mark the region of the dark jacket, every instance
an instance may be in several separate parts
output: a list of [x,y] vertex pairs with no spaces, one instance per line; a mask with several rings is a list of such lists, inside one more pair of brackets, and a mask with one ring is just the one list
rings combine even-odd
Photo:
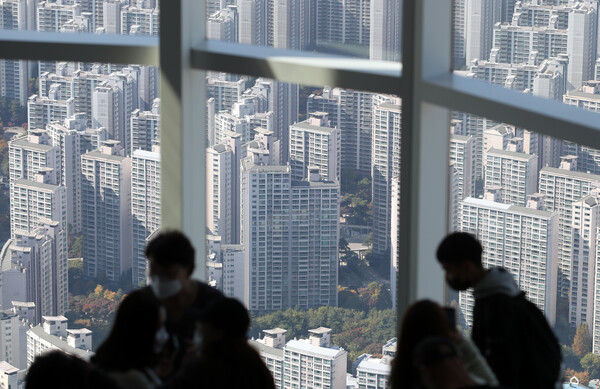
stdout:
[[[484,278],[474,287],[473,294],[475,301],[473,316],[472,338],[497,377],[501,385],[517,388],[553,388],[559,374],[559,369],[555,372],[542,372],[535,368],[537,362],[545,365],[544,359],[548,358],[549,363],[554,350],[560,350],[558,343],[541,311],[527,301],[510,274],[505,269],[494,268],[489,270]],[[550,353],[542,354],[549,349]]]
[[202,356],[192,360],[185,364],[181,372],[165,383],[161,389],[192,389],[196,388],[225,389],[275,389],[273,377],[257,351],[248,344],[246,340],[236,341],[226,340],[207,349],[203,349]]

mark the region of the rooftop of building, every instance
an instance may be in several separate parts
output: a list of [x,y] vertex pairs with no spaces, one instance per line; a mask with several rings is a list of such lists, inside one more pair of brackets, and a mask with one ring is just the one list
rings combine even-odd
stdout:
[[32,149],[44,152],[49,151],[53,149],[53,146],[49,145],[29,142],[27,135],[19,138],[12,141],[11,140],[11,145],[25,148]]
[[51,321],[59,321],[63,322],[64,321],[68,321],[68,320],[65,316],[61,315],[57,315],[59,316],[42,316],[43,321],[44,320]]
[[379,104],[377,107],[381,109],[385,109],[398,111],[398,113],[401,109],[401,106],[398,104],[396,104],[388,102],[386,102]]
[[338,187],[338,184],[336,182],[323,180],[322,177],[320,181],[310,181],[306,180],[298,181],[292,181],[292,189],[296,188],[317,187],[322,187],[327,186],[334,187]]
[[49,191],[52,192],[56,190],[60,186],[49,184],[43,183],[35,181],[23,179],[18,179],[15,183],[14,182],[15,186],[26,187],[35,188],[41,190]]
[[263,330],[264,333],[271,335],[285,334],[287,331],[287,330],[280,328],[273,328],[275,329],[271,329]]
[[269,355],[275,358],[282,359],[284,354],[284,350],[268,346],[263,343],[259,340],[251,340],[250,339],[249,344],[253,347],[260,353],[268,354]]
[[309,329],[308,332],[312,334],[320,334],[331,333],[332,330],[330,328],[322,327],[318,327],[320,328],[313,329]]
[[98,150],[94,150],[89,152],[82,155],[82,158],[89,159],[103,160],[110,161],[120,162],[127,158],[127,157],[116,155],[105,154]]
[[11,301],[11,304],[16,307],[35,308],[35,303],[33,302],[27,302]]
[[324,358],[329,358],[333,359],[347,352],[342,349],[338,348],[328,348],[312,345],[308,339],[298,340],[295,339],[288,342],[284,348],[293,350],[300,351]]
[[46,341],[54,346],[67,353],[81,358],[88,359],[95,353],[89,350],[85,350],[73,347],[68,345],[67,341],[61,338],[54,335],[49,334],[45,332],[42,326],[35,326],[28,331],[35,335],[41,339]]
[[291,125],[290,124],[290,129],[297,128],[311,130],[321,132],[326,134],[330,134],[335,130],[337,130],[333,127],[329,127],[319,126],[308,123],[308,121],[301,121],[303,122],[298,122]]
[[517,152],[512,151],[508,150],[502,150],[495,148],[491,148],[487,153],[488,157],[490,155],[494,155],[513,158],[516,159],[526,160],[528,161],[533,159],[537,156],[534,155]]
[[82,328],[80,329],[67,329],[67,333],[72,334],[78,334],[83,335],[92,334],[92,331],[86,328]]
[[588,180],[593,181],[595,180],[600,182],[600,175],[597,175],[589,173],[582,172],[563,169],[551,167],[543,167],[540,171],[540,175],[543,173],[547,173],[549,174],[566,176],[585,179]]
[[478,199],[469,197],[463,200],[464,204],[482,207],[510,212],[525,214],[531,216],[535,216],[544,218],[548,218],[552,217],[554,213],[549,211],[544,211],[526,207],[502,203],[495,202],[490,200],[482,199]]
[[450,136],[450,140],[453,141],[467,141],[472,138],[471,136],[467,136],[455,134],[451,134]]
[[600,102],[600,94],[597,94],[585,92],[577,90],[571,90],[566,93],[565,98],[573,97],[583,99],[590,100],[594,100]]
[[152,160],[160,162],[160,153],[139,149],[138,150],[134,150],[132,156],[135,158],[140,158]]
[[4,374],[10,375],[15,374],[19,372],[19,369],[15,367],[9,363],[5,361],[1,361],[0,364],[0,372]]
[[367,357],[360,362],[356,370],[361,370],[379,374],[384,375],[389,375],[391,371],[391,367],[389,363],[389,359],[383,358],[377,358]]

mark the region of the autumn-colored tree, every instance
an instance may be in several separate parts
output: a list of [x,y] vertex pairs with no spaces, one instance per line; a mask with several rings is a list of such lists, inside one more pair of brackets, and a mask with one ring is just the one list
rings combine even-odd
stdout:
[[116,292],[113,292],[107,289],[104,292],[104,298],[110,301],[114,301],[113,302],[116,300]]
[[103,294],[103,289],[102,285],[98,284],[94,290],[94,293],[92,293],[96,296],[102,296]]
[[569,381],[572,377],[576,377],[579,381],[579,384],[583,386],[587,386],[590,380],[590,376],[588,372],[582,371],[584,372],[578,372],[574,370],[570,369],[566,369],[565,371],[564,369],[564,377],[566,381]]
[[573,351],[579,358],[583,358],[587,353],[591,352],[592,346],[592,339],[590,333],[589,328],[587,324],[583,323],[577,329],[574,339],[572,347]]

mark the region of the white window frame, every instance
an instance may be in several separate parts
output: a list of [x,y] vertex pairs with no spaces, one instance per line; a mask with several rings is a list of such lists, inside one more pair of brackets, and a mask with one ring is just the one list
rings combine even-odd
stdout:
[[55,60],[135,64],[161,66],[161,120],[162,216],[163,228],[178,228],[191,236],[198,252],[195,276],[204,278],[205,226],[205,141],[203,124],[205,120],[205,71],[210,70],[272,78],[280,81],[311,85],[324,85],[398,95],[402,97],[401,193],[399,237],[398,314],[416,298],[430,298],[441,302],[446,297],[442,271],[435,261],[435,246],[447,232],[448,198],[448,155],[450,110],[462,111],[600,149],[600,121],[597,114],[482,82],[453,75],[451,67],[451,0],[404,0],[402,49],[403,65],[328,55],[248,46],[205,40],[204,0],[169,0],[161,2],[160,39],[149,37],[0,31],[0,57],[29,60]]

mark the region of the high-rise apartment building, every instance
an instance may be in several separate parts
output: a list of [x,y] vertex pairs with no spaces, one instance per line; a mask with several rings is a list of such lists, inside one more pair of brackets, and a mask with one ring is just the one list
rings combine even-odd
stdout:
[[[557,259],[558,237],[559,233],[558,214],[537,209],[505,204],[496,201],[500,199],[497,193],[488,199],[467,198],[461,202],[458,230],[475,234],[484,248],[482,260],[485,268],[498,266],[503,267],[511,273],[522,290],[526,292],[526,297],[542,310],[551,324],[555,321],[556,311]],[[460,306],[468,326],[472,325],[474,303],[472,292],[460,292]]]
[[230,6],[220,10],[210,16],[206,22],[207,28],[206,33],[207,39],[231,42],[238,42],[239,15],[236,6]]
[[155,145],[152,151],[140,150],[135,150],[132,155],[131,162],[131,197],[132,227],[132,279],[133,285],[145,285],[147,261],[145,254],[145,250],[147,239],[152,233],[160,228],[161,218],[161,208],[160,199],[161,189],[160,150],[159,146]]
[[130,126],[131,130],[131,153],[138,149],[142,150],[151,151],[153,143],[160,139],[160,100],[155,98],[151,111],[144,111],[137,109],[131,112]]
[[597,34],[598,22],[598,4],[595,2],[586,3],[582,2],[574,6],[569,13],[569,24],[567,36],[567,53],[569,60],[567,79],[567,90],[577,89],[583,86],[584,82],[594,78],[594,67],[596,59],[596,50],[598,38]]
[[[362,46],[366,49],[370,43],[370,39],[371,19],[370,15],[371,7],[371,0],[350,0],[346,1],[328,0],[316,1],[316,15],[314,19],[316,23],[316,41],[317,45],[337,44],[348,44]],[[364,52],[366,57],[368,52]]]
[[493,25],[501,20],[501,1],[491,0],[467,0],[465,3],[465,11],[466,15],[465,26],[465,54],[466,64],[469,65],[473,59],[477,59],[488,60],[493,41]]
[[560,168],[545,167],[540,170],[539,177],[539,192],[545,196],[544,202],[546,210],[559,213],[558,259],[559,267],[559,292],[561,296],[566,297],[569,290],[571,277],[572,233],[572,203],[591,194],[593,189],[600,187],[600,176],[575,171],[573,159],[564,157]]
[[461,200],[467,197],[473,197],[475,193],[475,186],[476,182],[475,171],[475,139],[471,136],[467,136],[451,134],[450,139],[450,163],[454,163],[454,167],[457,175],[457,197]]
[[233,149],[229,146],[222,143],[206,149],[207,188],[206,186],[207,216],[206,225],[211,234],[220,236],[223,244],[234,244],[239,236],[239,194],[236,189],[238,187],[235,182],[240,176],[235,174],[239,171],[234,164],[238,162]]
[[37,24],[37,31],[50,32],[59,32],[62,26],[66,25],[70,21],[81,15],[81,7],[79,4],[72,2],[58,2],[42,1],[36,5],[37,16],[36,20]]
[[328,181],[339,181],[341,174],[341,160],[340,156],[341,142],[339,129],[332,127],[328,118],[328,114],[323,112],[314,112],[309,114],[309,118],[302,122],[296,123],[290,126],[290,161],[292,176],[292,180],[299,181],[308,178],[309,167],[317,167],[321,176]]
[[341,348],[331,345],[331,329],[320,327],[320,328],[309,330],[309,339],[290,340],[286,343],[285,334],[286,330],[279,328],[264,330],[264,338],[250,341],[251,346],[255,347],[274,377],[275,387],[279,389],[289,389],[297,387],[325,387],[333,389],[346,389],[346,368],[347,352]]
[[292,183],[290,166],[277,166],[257,165],[249,158],[242,162],[241,183],[241,242],[244,246],[246,258],[246,289],[244,302],[249,309],[255,312],[267,312],[285,309],[289,307],[309,308],[325,305],[337,305],[337,264],[338,260],[337,245],[339,238],[339,183],[322,181],[316,168],[307,180]]
[[104,141],[99,150],[89,152],[81,156],[82,184],[82,203],[84,275],[90,277],[96,277],[101,274],[106,276],[108,280],[116,281],[125,272],[131,268],[132,253],[131,240],[131,159],[125,156],[124,151],[117,141]]
[[[68,309],[68,292],[67,243],[66,230],[60,222],[47,219],[39,219],[36,227],[30,231],[17,229],[14,238],[9,241],[2,251],[2,265],[6,271],[15,271],[24,275],[24,281],[19,285],[15,285],[8,282],[2,285],[3,300],[10,298],[14,301],[20,299],[34,303],[34,314],[32,324],[37,324],[43,315],[63,315]],[[7,309],[8,307],[3,305],[3,309]]]
[[328,113],[331,126],[339,129],[341,134],[341,163],[342,169],[354,169],[367,174],[371,174],[372,108],[372,94],[370,93],[338,88],[325,87],[321,94],[311,94],[307,101],[307,112],[324,112]]
[[125,6],[121,8],[121,18],[120,25],[121,29],[120,33],[124,35],[150,35],[157,36],[159,31],[159,12],[158,8],[139,8],[135,6]]
[[401,13],[402,3],[397,1],[379,0],[370,0],[370,52],[369,56],[371,60],[400,61],[401,34],[400,30],[402,25],[401,19],[402,11]]
[[597,253],[597,232],[600,225],[600,201],[598,197],[599,191],[572,203],[571,220],[572,233],[571,242],[571,278],[569,300],[569,323],[575,328],[582,323],[587,323],[590,329],[594,327],[594,308],[596,291],[595,287],[596,281],[596,267],[598,262]]
[[67,329],[68,319],[63,316],[43,316],[43,324],[31,328],[26,334],[27,338],[27,367],[30,367],[36,356],[40,355],[49,350],[58,350],[82,359],[88,361],[95,354],[91,351],[92,347],[92,331],[85,328],[79,329]]
[[537,188],[538,156],[521,153],[505,150],[500,150],[492,148],[487,152],[485,170],[485,184],[487,188],[496,187],[502,187],[501,202],[514,205],[525,206],[529,195],[535,193]]
[[54,122],[64,122],[64,120],[74,115],[75,111],[75,103],[73,97],[66,100],[57,100],[46,97],[40,97],[37,95],[33,95],[29,97],[27,106],[28,118],[28,127],[31,129],[45,129],[47,124]]
[[373,205],[373,238],[372,243],[373,255],[384,256],[389,252],[391,242],[390,229],[392,218],[391,214],[392,200],[391,191],[392,177],[399,176],[400,168],[400,139],[401,109],[400,105],[386,102],[373,107],[372,154],[372,183]]

